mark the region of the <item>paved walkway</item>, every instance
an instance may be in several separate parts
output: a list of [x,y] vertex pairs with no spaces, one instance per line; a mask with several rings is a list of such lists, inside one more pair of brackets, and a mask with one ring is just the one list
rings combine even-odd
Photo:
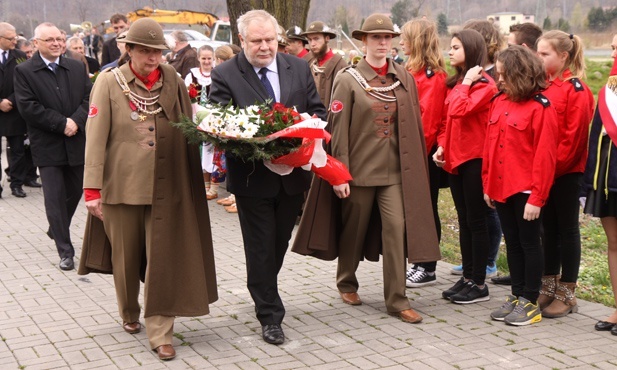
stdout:
[[[492,299],[484,303],[466,306],[452,304],[441,299],[441,291],[452,284],[457,278],[448,274],[449,264],[438,264],[438,284],[422,289],[407,290],[414,308],[425,317],[422,324],[407,324],[387,315],[383,302],[381,264],[362,262],[359,269],[360,292],[364,305],[351,307],[342,303],[335,289],[334,278],[336,262],[327,262],[288,253],[280,278],[280,290],[287,309],[284,325],[287,341],[279,347],[263,343],[251,299],[245,285],[245,269],[242,242],[237,216],[226,213],[221,206],[210,202],[220,300],[211,306],[211,314],[205,317],[176,319],[174,344],[178,355],[172,362],[161,362],[149,348],[145,333],[130,336],[121,329],[111,277],[92,274],[84,277],[57,269],[59,260],[54,244],[45,234],[47,227],[41,190],[26,188],[27,198],[19,199],[10,195],[8,184],[4,183],[4,195],[0,203],[0,369],[124,369],[133,368],[156,369],[280,369],[301,368],[334,369],[360,368],[463,369],[562,369],[617,368],[617,336],[593,330],[593,324],[613,311],[601,305],[580,301],[580,312],[561,319],[545,319],[539,324],[526,327],[512,327],[489,319],[489,312],[502,304],[507,289],[490,285]],[[86,209],[81,204],[72,226],[72,235],[79,257]]]

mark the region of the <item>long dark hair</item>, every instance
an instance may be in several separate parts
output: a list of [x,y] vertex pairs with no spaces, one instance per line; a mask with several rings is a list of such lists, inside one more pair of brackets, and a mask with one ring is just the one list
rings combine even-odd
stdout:
[[476,66],[483,66],[487,64],[487,48],[483,37],[479,32],[472,29],[468,29],[466,30],[462,30],[453,34],[452,39],[457,38],[462,44],[465,54],[465,60],[464,67],[456,66],[455,69],[456,71],[454,75],[448,77],[445,84],[450,88],[454,87],[458,81],[463,79],[468,70]]

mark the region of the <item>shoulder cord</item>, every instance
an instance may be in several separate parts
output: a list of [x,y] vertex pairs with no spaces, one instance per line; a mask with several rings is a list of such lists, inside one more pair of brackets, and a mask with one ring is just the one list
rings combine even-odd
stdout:
[[123,92],[130,102],[132,102],[139,111],[151,115],[159,114],[162,110],[162,106],[154,110],[147,110],[148,107],[158,103],[158,101],[160,94],[153,97],[143,97],[131,91],[125,78],[121,71],[116,67],[111,70],[115,77],[117,82],[121,88]]
[[396,98],[383,93],[392,91],[400,85],[400,81],[395,81],[392,85],[385,87],[374,87],[370,86],[364,77],[354,68],[348,68],[344,70],[352,75],[352,76],[368,94],[376,98],[381,101],[392,102],[396,101]]

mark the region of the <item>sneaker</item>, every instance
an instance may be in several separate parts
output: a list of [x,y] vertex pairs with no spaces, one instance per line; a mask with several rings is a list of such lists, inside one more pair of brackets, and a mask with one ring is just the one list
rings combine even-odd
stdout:
[[492,312],[490,315],[493,320],[500,321],[504,321],[505,317],[511,313],[517,305],[518,301],[517,297],[513,295],[508,295],[504,304],[498,309]]
[[542,320],[541,312],[538,306],[533,304],[525,298],[520,297],[517,304],[511,313],[507,315],[504,319],[505,323],[510,325],[521,326],[528,325],[539,322]]
[[493,264],[493,266],[487,265],[486,270],[486,278],[490,278],[496,276],[498,271],[497,270],[496,264]]
[[412,276],[413,276],[419,266],[415,265],[417,264],[412,264],[408,269],[406,273],[406,279],[408,279]]
[[450,273],[453,275],[463,275],[463,266],[462,264],[457,266],[452,267]]
[[442,292],[442,297],[449,300],[451,296],[452,296],[458,293],[466,287],[468,285],[467,284],[462,276],[453,286],[447,290]]
[[479,288],[476,284],[470,281],[465,288],[458,293],[450,297],[450,299],[453,303],[462,304],[468,304],[481,302],[490,300],[489,291],[487,285],[485,284],[483,289]]
[[436,283],[436,275],[433,271],[432,275],[428,272],[422,267],[418,266],[414,273],[406,278],[406,287],[410,288],[414,288],[434,284]]

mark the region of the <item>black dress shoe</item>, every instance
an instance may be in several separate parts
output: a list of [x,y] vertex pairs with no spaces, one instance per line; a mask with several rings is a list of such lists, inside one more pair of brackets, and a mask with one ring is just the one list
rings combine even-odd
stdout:
[[509,275],[502,275],[504,276],[495,277],[491,278],[492,283],[499,285],[512,285],[511,276]]
[[27,195],[23,190],[21,187],[11,188],[12,195],[16,197],[23,198],[27,196]]
[[610,329],[611,334],[617,336],[617,325],[616,325],[614,326],[613,326],[611,330]]
[[612,330],[617,324],[605,321],[599,321],[594,325],[595,330],[600,331],[612,331]]
[[264,341],[270,344],[280,344],[284,343],[285,337],[282,329],[279,324],[271,324],[262,326],[262,336]]
[[66,271],[73,270],[74,268],[74,264],[72,256],[67,258],[62,258],[60,263],[59,265],[60,269]]
[[28,180],[24,182],[24,186],[28,187],[37,188],[41,188],[42,186],[43,185],[35,180]]

